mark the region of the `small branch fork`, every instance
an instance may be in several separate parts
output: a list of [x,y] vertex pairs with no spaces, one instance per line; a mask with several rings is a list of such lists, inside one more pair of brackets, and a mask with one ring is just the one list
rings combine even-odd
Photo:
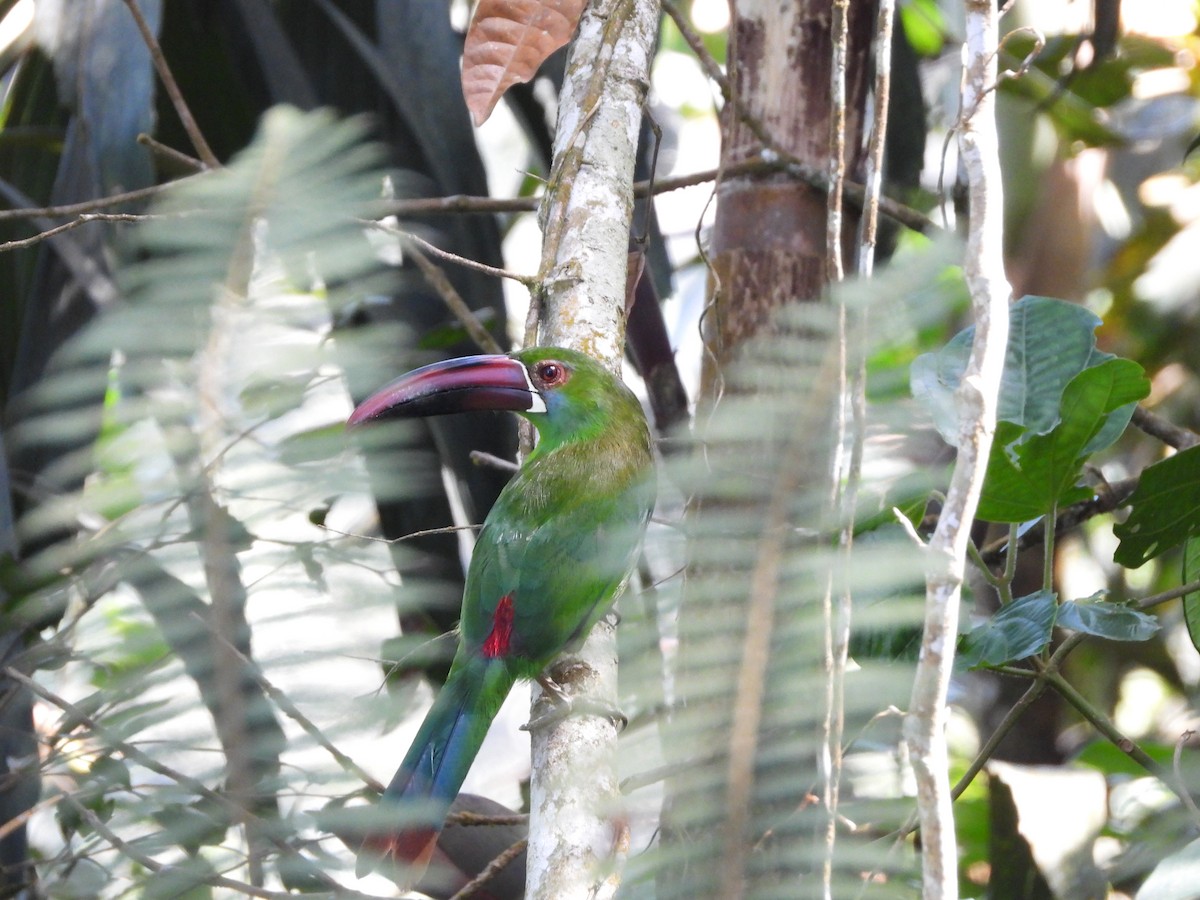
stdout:
[[151,58],[171,102],[200,159],[207,168],[214,169],[220,168],[220,163],[201,132],[168,65],[157,40],[136,0],[124,0],[137,26],[150,53]]

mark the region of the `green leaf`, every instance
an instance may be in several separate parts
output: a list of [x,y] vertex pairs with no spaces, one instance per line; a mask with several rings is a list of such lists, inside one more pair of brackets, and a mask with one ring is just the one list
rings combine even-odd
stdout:
[[1150,874],[1137,893],[1136,900],[1194,900],[1197,896],[1197,886],[1200,882],[1200,839],[1195,839],[1180,850],[1162,860]]
[[973,629],[963,638],[957,665],[963,668],[974,668],[999,665],[1023,659],[1040,651],[1049,644],[1057,613],[1056,594],[1048,591],[1039,591],[1014,600],[1003,607],[987,622]]
[[117,759],[110,755],[104,755],[92,762],[88,773],[89,779],[93,780],[102,792],[113,791],[120,789],[130,789],[132,783],[128,765],[123,760]]
[[[1047,434],[1059,421],[1062,396],[1068,384],[1083,370],[1103,363],[1115,357],[1096,350],[1094,330],[1102,320],[1080,305],[1045,297],[1025,296],[1010,307],[1010,326],[997,419],[1012,423],[1033,434]],[[965,371],[974,335],[973,325],[958,334],[942,350],[919,357],[913,364],[911,380],[913,395],[927,406],[941,435],[951,445],[958,446],[958,416],[954,395]]]
[[161,826],[163,837],[182,848],[190,855],[195,856],[203,846],[218,846],[224,839],[230,824],[226,817],[211,804],[199,803],[191,806],[173,803],[151,812],[152,818]]
[[[1195,591],[1184,596],[1182,601],[1184,618],[1193,646],[1200,650],[1200,591]],[[1200,539],[1191,536],[1185,544],[1183,557],[1182,576],[1183,583],[1187,584],[1200,578]]]
[[934,57],[940,53],[945,43],[946,28],[943,15],[934,0],[907,0],[900,4],[898,11],[901,25],[910,45],[919,56]]
[[1123,605],[1107,602],[1095,596],[1086,599],[1066,601],[1059,608],[1057,626],[1117,641],[1145,641],[1158,631],[1161,626],[1155,617]]
[[1141,367],[1129,360],[1111,358],[1099,365],[1086,369],[1073,378],[1061,396],[1061,422],[1049,432],[1032,434],[1007,420],[998,424],[977,515],[982,519],[997,522],[1024,522],[1049,513],[1053,508],[1089,497],[1091,491],[1076,487],[1085,459],[1100,442],[1096,439],[1113,431],[1111,424],[1115,420],[1122,431],[1132,411],[1131,403],[1147,394],[1149,386]]
[[211,884],[219,875],[215,868],[203,857],[193,856],[171,865],[151,874],[144,883],[140,897],[146,900],[207,900],[213,896]]
[[[1093,146],[1118,143],[1121,137],[1112,127],[1102,110],[1129,97],[1134,67],[1121,52],[1086,68],[1075,66],[1071,59],[1075,52],[1076,40],[1073,35],[1052,36],[1041,49],[1036,48],[1034,36],[1017,33],[1005,42],[1000,54],[1001,67],[1015,72],[1037,50],[1032,65],[1025,70],[1020,78],[1006,79],[999,85],[1002,93],[1027,99],[1056,126],[1059,133],[1067,142],[1082,141]],[[1138,68],[1148,68],[1153,65],[1144,59]],[[1070,66],[1071,78],[1063,79],[1066,68]]]
[[1200,533],[1200,445],[1180,452],[1145,469],[1140,476],[1139,483],[1130,500],[1131,511],[1126,521],[1115,526],[1114,531],[1120,542],[1114,556],[1115,562],[1128,568],[1136,568]]

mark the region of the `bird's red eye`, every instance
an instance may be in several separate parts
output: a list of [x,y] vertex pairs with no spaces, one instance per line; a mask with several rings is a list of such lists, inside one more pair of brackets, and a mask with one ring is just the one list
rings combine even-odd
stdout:
[[554,361],[545,361],[537,364],[534,371],[537,379],[543,387],[554,387],[565,383],[569,376],[569,371],[564,364]]

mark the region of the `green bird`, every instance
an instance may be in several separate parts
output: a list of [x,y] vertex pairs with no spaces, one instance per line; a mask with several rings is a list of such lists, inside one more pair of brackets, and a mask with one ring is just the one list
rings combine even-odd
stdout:
[[351,426],[390,417],[430,416],[473,410],[511,410],[531,421],[540,435],[536,446],[498,498],[479,533],[466,578],[455,656],[447,679],[381,801],[406,807],[401,829],[366,839],[368,853],[423,867],[431,855],[445,817],[501,705],[518,678],[536,678],[559,653],[582,640],[609,608],[631,573],[656,496],[649,428],[638,400],[625,385],[589,356],[569,349],[537,347],[506,355],[473,356],[436,363],[405,374],[364,401],[348,419]]

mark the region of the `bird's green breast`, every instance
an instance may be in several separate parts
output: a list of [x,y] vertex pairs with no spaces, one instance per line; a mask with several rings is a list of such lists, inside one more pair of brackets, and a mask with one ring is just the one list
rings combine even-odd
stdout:
[[631,569],[654,501],[654,479],[648,432],[639,409],[635,421],[608,429],[590,440],[570,442],[534,453],[502,493],[481,531],[469,574],[462,621],[462,638],[466,649],[495,649],[498,619],[511,614],[505,658],[520,675],[536,675],[564,645],[582,637],[606,610]]

